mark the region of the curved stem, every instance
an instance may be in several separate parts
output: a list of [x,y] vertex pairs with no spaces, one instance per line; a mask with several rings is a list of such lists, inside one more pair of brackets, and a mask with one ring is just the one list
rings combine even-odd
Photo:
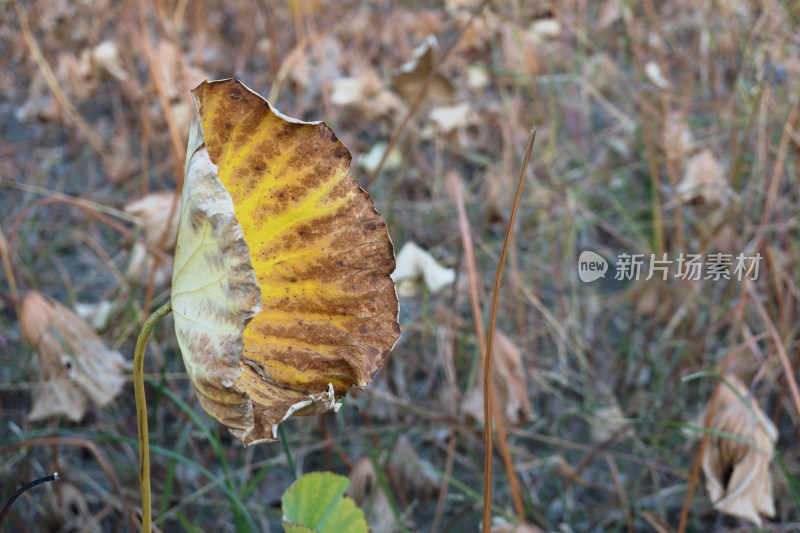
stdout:
[[58,473],[56,472],[52,474],[38,479],[26,484],[13,493],[5,505],[0,513],[0,530],[2,530],[2,525],[6,516],[15,500],[24,492],[38,485],[51,481],[56,481],[60,479]]
[[147,342],[153,329],[158,322],[172,310],[170,300],[148,317],[141,329],[137,342],[134,355],[134,385],[137,415],[140,465],[140,483],[142,498],[142,533],[151,533],[152,523],[151,506],[149,448],[148,425],[145,393],[144,388],[144,357]]

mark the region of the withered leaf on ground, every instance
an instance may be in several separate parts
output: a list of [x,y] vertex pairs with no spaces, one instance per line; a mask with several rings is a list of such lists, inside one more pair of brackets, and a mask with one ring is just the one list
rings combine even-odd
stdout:
[[384,83],[380,78],[376,70],[367,68],[354,77],[343,77],[332,81],[333,90],[331,96],[331,100],[334,105],[345,106],[351,106],[368,120],[372,120],[382,117],[393,117],[401,111],[403,106],[398,96],[386,88]]
[[[497,329],[494,339],[494,351],[492,359],[493,366],[492,379],[495,398],[499,405],[500,411],[505,425],[517,426],[533,418],[533,410],[528,396],[524,369],[521,354],[519,349],[508,336]],[[480,423],[484,423],[483,388],[483,372],[481,371],[475,386],[464,398],[461,405],[462,410],[471,417]]]
[[671,82],[665,77],[659,64],[655,61],[648,61],[645,66],[644,72],[651,83],[660,89],[665,90],[670,90],[672,86]]
[[690,129],[684,116],[677,112],[671,112],[666,114],[662,127],[661,140],[664,151],[668,161],[673,164],[680,164],[683,160],[695,147],[695,142]]
[[761,515],[772,517],[775,513],[771,475],[769,467],[778,433],[777,429],[770,419],[763,413],[755,399],[748,398],[748,390],[736,376],[729,374],[725,377],[737,393],[723,384],[719,393],[716,413],[712,420],[711,429],[729,434],[735,438],[711,435],[702,457],[702,466],[705,477],[705,485],[715,510],[745,519],[761,526]]
[[83,50],[80,59],[80,63],[85,77],[90,77],[101,81],[105,77],[113,78],[119,81],[123,81],[129,76],[122,66],[117,45],[112,40],[107,40],[92,48]]
[[350,154],[325,123],[304,123],[284,116],[236,79],[203,83],[193,91],[196,110],[189,139],[182,207],[173,274],[172,297],[176,333],[189,377],[206,412],[227,426],[245,444],[276,440],[277,425],[290,416],[317,414],[338,407],[337,399],[351,386],[363,387],[371,381],[399,336],[398,303],[390,273],[396,264],[386,226],[367,194],[349,174]]
[[[159,191],[147,195],[138,200],[131,202],[125,206],[124,211],[140,218],[143,236],[152,244],[167,252],[172,252],[175,246],[180,215],[181,198],[175,198],[175,193],[170,191]],[[171,276],[172,262],[158,262],[142,243],[137,241],[132,247],[128,270],[125,277],[145,284],[148,280],[152,269],[157,268],[154,279],[155,285],[162,285],[168,282]],[[173,202],[177,202],[173,209]]]
[[633,434],[630,425],[621,409],[617,403],[614,402],[607,405],[597,408],[592,415],[590,420],[591,434],[592,442],[601,443],[611,438],[616,438],[623,439],[628,438]]
[[683,179],[677,186],[676,191],[679,200],[684,201],[699,199],[705,203],[711,205],[725,204],[734,194],[724,177],[722,168],[718,160],[712,151],[708,149],[704,149],[689,159]]
[[90,402],[102,407],[108,405],[120,392],[132,367],[119,352],[110,350],[89,324],[69,309],[35,291],[31,291],[23,299],[20,318],[20,325],[24,337],[33,347],[39,357],[40,383],[33,393],[33,405],[28,417],[33,421],[61,415],[78,422],[83,416]]
[[[392,76],[391,83],[392,87],[407,103],[411,104],[417,99],[436,63],[436,54],[438,50],[438,43],[435,37],[431,35],[413,52],[413,58],[395,71]],[[448,100],[455,95],[455,87],[443,74],[436,72],[428,89],[427,97],[438,100]]]
[[504,25],[501,31],[501,47],[503,51],[503,65],[506,70],[512,73],[521,74],[532,76],[537,76],[543,73],[545,67],[539,57],[538,47],[535,39],[521,27],[514,25]]
[[[391,277],[396,283],[406,282],[415,284],[421,278],[432,293],[437,292],[446,286],[452,284],[455,279],[455,271],[451,268],[441,266],[431,254],[412,241],[408,241],[403,246],[397,256],[397,266]],[[413,288],[403,289],[409,292],[414,292]]]
[[468,125],[474,116],[475,112],[467,102],[450,106],[442,106],[432,109],[429,116],[435,127],[439,131],[446,134]]
[[491,533],[543,533],[543,530],[530,524],[524,523],[516,524],[510,523],[498,517],[493,520],[492,524]]
[[[386,493],[380,482],[371,458],[365,456],[358,461],[349,476],[350,482],[347,493],[364,511],[373,533],[390,533],[404,529],[399,527]],[[398,484],[392,488],[401,490],[406,500],[429,498],[435,494],[439,487],[440,481],[432,465],[418,456],[407,437],[402,434],[397,440],[386,462],[387,469],[391,471],[393,478]]]
[[[140,218],[143,235],[150,242],[166,252],[171,252],[175,246],[180,216],[181,198],[175,198],[175,193],[171,191],[158,191],[131,202],[124,207],[125,212]],[[176,208],[173,210],[173,203]]]

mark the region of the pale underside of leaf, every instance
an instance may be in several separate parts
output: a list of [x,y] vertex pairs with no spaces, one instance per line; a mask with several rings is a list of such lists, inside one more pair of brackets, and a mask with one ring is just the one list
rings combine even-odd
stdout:
[[176,334],[187,372],[202,406],[210,415],[229,427],[237,437],[244,438],[253,427],[252,404],[245,395],[232,389],[242,372],[238,365],[241,356],[243,323],[259,311],[259,290],[250,266],[249,252],[234,214],[230,196],[216,177],[216,168],[210,161],[205,150],[200,148],[187,164],[182,200],[183,205],[173,273],[172,300]]

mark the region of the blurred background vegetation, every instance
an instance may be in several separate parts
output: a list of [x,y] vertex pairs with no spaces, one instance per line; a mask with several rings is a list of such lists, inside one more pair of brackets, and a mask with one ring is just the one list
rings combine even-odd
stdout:
[[[191,106],[189,91],[203,80],[236,76],[288,116],[327,122],[354,155],[351,170],[386,218],[397,251],[411,241],[432,255],[420,263],[424,275],[443,267],[446,280],[432,286],[409,278],[399,283],[403,336],[373,386],[349,396],[338,415],[288,420],[281,443],[244,449],[200,409],[185,375],[169,319],[152,337],[148,362],[154,513],[161,531],[280,531],[280,496],[298,473],[325,469],[351,476],[351,495],[363,506],[375,531],[476,531],[480,520],[483,460],[479,340],[528,132],[535,121],[538,133],[504,279],[495,372],[503,435],[495,447],[495,532],[522,518],[544,531],[677,531],[689,490],[687,531],[753,531],[753,522],[716,511],[696,468],[705,410],[721,374],[735,375],[778,431],[773,461],[751,473],[774,488],[775,514],[763,522],[772,531],[797,531],[800,452],[795,376],[800,362],[798,319],[800,1],[640,1],[614,0],[373,2],[167,0],[133,1],[6,0],[0,4],[0,211],[5,278],[0,287],[0,502],[25,482],[58,470],[64,481],[39,487],[18,500],[6,522],[7,531],[133,531],[139,502],[135,410],[129,374],[106,405],[49,405],[77,416],[32,410],[39,396],[70,368],[54,370],[23,338],[17,310],[22,297],[35,290],[75,311],[97,331],[105,346],[130,360],[140,323],[169,296],[170,216],[181,184]],[[674,264],[667,279],[616,280],[612,274],[621,253],[656,257],[715,253],[762,255],[758,278],[678,280]],[[586,284],[577,277],[578,255],[588,249],[612,262],[605,279]],[[724,439],[708,439],[703,448],[725,463],[723,487],[749,447],[731,452]],[[503,441],[513,464],[515,486],[502,457]],[[762,423],[737,436],[751,442]]]

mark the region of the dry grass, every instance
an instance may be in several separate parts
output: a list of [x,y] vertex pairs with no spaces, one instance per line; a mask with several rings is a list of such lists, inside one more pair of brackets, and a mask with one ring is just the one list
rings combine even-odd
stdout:
[[[392,527],[414,531],[475,531],[480,520],[483,461],[482,429],[459,406],[476,384],[490,293],[530,126],[536,122],[537,139],[508,257],[497,326],[521,348],[535,419],[504,429],[522,500],[516,506],[500,452],[494,454],[494,515],[513,521],[523,505],[526,521],[550,531],[753,531],[752,524],[713,511],[696,464],[703,415],[723,367],[736,372],[780,431],[773,462],[777,515],[764,521],[770,531],[794,531],[800,526],[798,366],[800,122],[800,4],[796,2],[636,2],[614,1],[492,2],[467,26],[479,2],[453,0],[425,9],[421,3],[150,1],[95,4],[41,0],[0,5],[0,257],[5,257],[0,296],[0,503],[26,482],[58,470],[64,481],[40,486],[18,499],[5,523],[9,531],[131,531],[139,501],[134,396],[130,384],[111,407],[91,409],[80,423],[27,421],[39,360],[22,342],[15,309],[19,295],[35,289],[66,304],[112,302],[110,318],[98,326],[105,342],[129,357],[146,310],[165,302],[169,291],[152,276],[133,282],[126,277],[133,241],[142,235],[123,206],[149,192],[180,187],[188,93],[197,79],[237,76],[288,115],[327,122],[354,154],[353,174],[364,183],[387,221],[397,249],[411,239],[457,272],[456,283],[435,294],[424,288],[400,298],[404,336],[374,385],[348,398],[340,414],[286,422],[285,443],[244,450],[200,410],[186,378],[169,321],[156,329],[148,361],[154,513],[161,531],[280,531],[279,498],[296,473],[327,468],[347,475],[364,456],[372,460]],[[605,279],[586,284],[577,279],[577,257],[586,249],[612,260],[622,253],[659,254],[761,253],[759,278],[753,281],[615,281],[612,266]],[[391,75],[430,33],[438,36],[440,53],[454,45],[429,83],[421,103],[403,101]],[[401,435],[439,477],[437,493],[416,494],[387,460]],[[382,170],[360,166],[361,156],[394,139],[399,157],[388,156]],[[693,158],[709,149],[721,172],[706,163],[700,177],[690,173]],[[448,186],[448,173],[463,183],[465,222]],[[118,59],[93,52],[107,39],[116,44]],[[462,103],[469,110],[451,126],[443,121]],[[698,179],[714,187],[694,195]],[[24,5],[30,32],[20,20]]]

